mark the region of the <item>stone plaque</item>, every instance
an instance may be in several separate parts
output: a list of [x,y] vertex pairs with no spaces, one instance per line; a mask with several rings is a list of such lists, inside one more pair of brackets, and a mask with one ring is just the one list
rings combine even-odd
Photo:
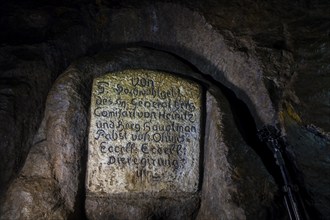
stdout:
[[91,112],[88,147],[87,188],[89,192],[101,195],[131,192],[197,192],[199,177],[199,165],[202,101],[202,91],[201,86],[191,81],[167,73],[145,70],[127,70],[121,72],[111,73],[94,79],[92,90],[91,105]]

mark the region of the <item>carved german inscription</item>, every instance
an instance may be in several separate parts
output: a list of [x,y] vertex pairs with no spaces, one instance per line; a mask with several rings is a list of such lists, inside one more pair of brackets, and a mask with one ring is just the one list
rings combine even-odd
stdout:
[[202,106],[201,101],[202,91],[200,86],[194,82],[166,73],[146,70],[127,70],[122,72],[110,73],[95,79],[93,83],[91,102],[91,114],[89,134],[87,181],[87,189],[91,192],[102,194],[107,193],[178,191],[185,192],[195,192],[198,185],[199,175],[200,132],[201,110]]

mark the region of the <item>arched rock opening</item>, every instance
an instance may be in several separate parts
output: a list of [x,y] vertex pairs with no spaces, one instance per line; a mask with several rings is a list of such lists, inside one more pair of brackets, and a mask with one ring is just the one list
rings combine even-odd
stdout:
[[[245,141],[241,131],[246,131],[243,126],[240,132],[235,124],[234,117],[240,118],[245,115],[237,114],[233,116],[228,99],[235,99],[223,95],[220,87],[207,79],[193,68],[170,54],[145,48],[128,48],[114,52],[98,54],[92,57],[87,57],[77,60],[58,78],[48,96],[46,106],[45,115],[25,164],[19,176],[9,188],[3,210],[3,217],[36,218],[43,216],[50,218],[72,218],[76,217],[85,218],[85,209],[88,218],[95,219],[116,217],[121,219],[130,218],[141,219],[152,218],[157,219],[165,217],[169,219],[203,219],[216,218],[243,219],[260,217],[266,219],[270,217],[285,218],[285,210],[280,201],[278,187],[259,156],[266,156],[256,152]],[[190,196],[179,199],[163,198],[157,202],[150,197],[133,197],[128,200],[86,197],[85,188],[86,158],[88,118],[88,111],[90,103],[91,84],[94,77],[110,72],[137,68],[142,68],[166,71],[192,78],[200,82],[207,90],[206,94],[205,133],[202,154],[203,163],[200,174],[201,182],[201,189]]]

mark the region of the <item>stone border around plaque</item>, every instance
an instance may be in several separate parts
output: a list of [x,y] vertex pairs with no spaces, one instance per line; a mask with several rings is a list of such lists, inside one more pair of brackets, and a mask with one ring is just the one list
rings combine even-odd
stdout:
[[131,193],[150,193],[165,192],[172,193],[177,192],[192,193],[197,192],[200,180],[200,160],[202,125],[201,120],[203,109],[203,94],[202,87],[196,82],[166,72],[138,69],[109,73],[101,76],[93,80],[90,114],[90,123],[88,139],[88,157],[86,187],[88,192],[100,196]]

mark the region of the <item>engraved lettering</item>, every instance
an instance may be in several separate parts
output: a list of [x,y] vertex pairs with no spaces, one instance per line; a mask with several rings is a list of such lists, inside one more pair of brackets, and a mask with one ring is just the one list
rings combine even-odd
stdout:
[[[91,106],[91,117],[88,141],[89,145],[87,177],[88,190],[97,193],[119,193],[132,191],[139,192],[164,190],[177,191],[196,192],[199,179],[198,173],[199,165],[199,158],[201,103],[201,87],[194,82],[180,78],[171,74],[146,70],[127,70],[122,72],[110,73],[95,79],[93,83]],[[93,164],[98,164],[96,168]]]

